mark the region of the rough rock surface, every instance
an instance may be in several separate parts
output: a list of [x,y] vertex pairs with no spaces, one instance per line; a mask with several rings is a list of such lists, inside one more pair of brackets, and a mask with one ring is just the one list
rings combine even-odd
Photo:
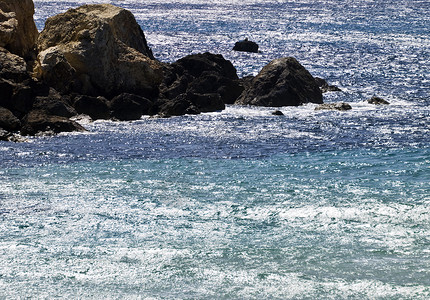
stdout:
[[19,82],[31,78],[27,71],[27,65],[24,59],[21,57],[8,51],[7,49],[0,47],[0,78],[11,80],[15,82]]
[[[225,104],[232,104],[242,92],[243,88],[237,75],[236,70],[230,61],[224,59],[222,55],[217,55],[208,53],[189,55],[180,59],[176,62],[169,65],[165,65],[164,72],[164,80],[160,87],[161,97],[166,102],[178,102],[178,104],[171,103],[167,105],[160,104],[161,114],[166,115],[173,111],[173,115],[180,115],[180,112],[193,113],[205,112],[221,110],[225,108]],[[185,106],[188,105],[189,109]]]
[[48,115],[45,111],[37,110],[33,110],[23,118],[22,122],[21,135],[35,135],[41,132],[50,132],[55,133],[77,131],[85,131],[85,129],[79,124],[64,117]]
[[141,115],[150,115],[153,104],[149,99],[140,96],[127,93],[123,93],[115,97],[110,101],[109,106],[111,110],[111,116],[116,119],[123,121],[134,120],[140,119]]
[[341,89],[334,85],[329,85],[325,79],[317,77],[315,77],[315,80],[320,89],[321,89],[322,93],[331,92],[341,91]]
[[34,13],[34,4],[32,0],[0,0],[0,47],[3,47],[7,49],[11,52],[25,58],[30,58],[37,39],[38,33],[33,17]]
[[239,51],[246,52],[257,53],[259,52],[259,48],[258,44],[252,41],[249,41],[246,37],[246,39],[236,42],[234,47],[233,48],[234,51]]
[[322,94],[314,78],[295,58],[289,57],[275,59],[265,66],[255,78],[253,78],[249,88],[244,91],[236,102],[238,104],[276,107],[287,106],[297,106],[306,103],[323,103]]
[[99,119],[109,119],[111,115],[110,116],[110,111],[107,99],[101,96],[95,97],[84,95],[80,95],[75,98],[73,104],[74,107],[79,114],[85,114],[89,116],[94,120]]
[[128,92],[152,96],[156,96],[158,92],[158,87],[162,79],[162,71],[161,64],[154,60],[152,53],[146,42],[144,34],[131,12],[109,4],[97,4],[95,5],[85,5],[50,18],[46,22],[44,30],[40,34],[37,44],[39,53],[35,71],[36,76],[49,84],[62,93],[76,92],[89,95],[97,95],[114,96],[122,92]]
[[9,131],[15,131],[20,129],[21,123],[19,119],[9,110],[5,108],[1,107],[0,108],[0,128],[2,128]]
[[322,104],[316,107],[315,110],[332,110],[345,111],[350,110],[353,108],[347,103],[342,102],[338,103],[328,103]]
[[366,101],[370,104],[379,105],[389,105],[390,103],[384,99],[383,99],[379,97],[374,96],[369,99]]

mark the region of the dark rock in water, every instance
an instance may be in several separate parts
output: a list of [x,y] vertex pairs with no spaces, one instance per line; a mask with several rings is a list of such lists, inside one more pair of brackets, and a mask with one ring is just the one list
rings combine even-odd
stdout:
[[[160,104],[160,113],[167,114],[172,110],[176,116],[179,112],[195,113],[221,110],[225,108],[225,103],[229,104],[234,103],[238,96],[242,93],[243,89],[236,72],[236,70],[230,61],[225,60],[222,56],[209,53],[197,54],[187,56],[170,65],[166,65],[164,71],[165,75],[164,80],[160,88],[161,99],[165,99],[166,105]],[[179,101],[178,105],[173,104],[174,101]],[[176,106],[179,109],[171,109]]]
[[112,99],[109,106],[110,106],[111,112],[112,117],[123,121],[140,119],[141,116],[150,114],[153,105],[150,100],[140,96],[126,93],[117,96]]
[[33,109],[38,110],[45,111],[49,115],[59,116],[62,117],[69,118],[77,114],[76,110],[70,105],[66,99],[53,89],[52,88],[50,94],[47,96],[40,96],[36,97],[33,105]]
[[9,110],[3,107],[0,107],[0,128],[2,128],[8,131],[16,131],[20,129],[21,125],[21,123],[19,119]]
[[249,41],[247,38],[243,40],[235,43],[235,45],[233,48],[234,51],[239,51],[246,52],[257,53],[259,52],[259,48],[258,44],[252,41]]
[[77,123],[66,118],[57,116],[47,115],[45,111],[33,110],[27,115],[23,118],[22,122],[21,135],[35,135],[42,132],[47,132],[58,133],[63,132],[82,131],[86,131],[83,127]]
[[208,112],[219,111],[225,109],[225,105],[220,95],[216,93],[197,94],[197,93],[188,92],[187,94],[186,92],[187,99],[196,107],[197,107],[200,112]]
[[330,103],[322,104],[316,107],[315,110],[332,110],[345,111],[350,110],[353,108],[347,103],[342,102],[340,103]]
[[341,89],[336,86],[332,85],[329,85],[325,79],[317,77],[315,77],[315,80],[320,89],[321,89],[322,93],[324,93],[332,91],[341,91]]
[[391,104],[387,101],[381,98],[374,96],[373,97],[367,100],[367,101],[369,104],[382,105],[387,105]]
[[98,97],[94,97],[83,95],[81,95],[74,98],[74,107],[77,113],[89,115],[93,120],[100,119],[110,119],[110,110],[108,106],[108,102],[106,98],[100,96]]
[[185,57],[178,60],[174,65],[178,66],[191,75],[195,77],[199,77],[205,72],[222,76],[233,80],[238,78],[237,73],[235,68],[230,61],[224,59],[222,55],[213,54],[206,52],[207,53],[189,55]]
[[276,110],[271,113],[273,115],[280,116],[284,116],[284,113],[280,112],[282,111]]
[[306,103],[323,103],[322,94],[314,78],[295,58],[288,57],[277,59],[272,61],[262,69],[258,75],[252,81],[250,87],[243,92],[236,102],[236,104],[280,107],[283,106],[297,106]]
[[110,97],[125,92],[154,97],[158,94],[158,87],[163,78],[161,63],[153,59],[152,53],[148,46],[143,32],[130,11],[108,4],[96,4],[92,5],[84,5],[47,19],[44,30],[40,34],[37,44],[39,53],[34,70],[38,78],[46,81],[56,89],[64,93],[74,92],[93,96],[102,95]]
[[162,104],[159,109],[158,113],[161,117],[182,116],[180,115],[191,114],[199,114],[202,112],[188,99],[186,94],[182,94],[173,99],[174,100],[169,100]]

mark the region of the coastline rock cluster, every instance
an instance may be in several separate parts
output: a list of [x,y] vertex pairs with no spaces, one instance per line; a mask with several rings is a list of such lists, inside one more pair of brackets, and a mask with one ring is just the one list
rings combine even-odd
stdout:
[[[263,68],[257,76],[239,78],[234,66],[221,55],[206,53],[190,55],[170,64],[157,61],[147,43],[143,32],[130,11],[108,4],[85,5],[47,19],[44,30],[39,34],[33,21],[34,7],[32,0],[0,0],[0,139],[13,141],[15,132],[25,135],[34,135],[40,132],[84,131],[83,127],[69,118],[83,113],[95,119],[135,120],[144,115],[156,115],[164,117],[222,110],[228,104],[271,106],[289,106],[310,103],[322,104],[322,86],[334,89],[315,78],[295,59],[290,57],[276,59]],[[256,46],[244,40],[253,50]]]

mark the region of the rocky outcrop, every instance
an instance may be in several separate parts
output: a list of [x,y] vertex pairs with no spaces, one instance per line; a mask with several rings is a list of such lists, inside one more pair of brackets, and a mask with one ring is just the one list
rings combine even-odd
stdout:
[[97,96],[102,95],[111,97],[124,92],[136,93],[150,97],[155,97],[158,93],[158,87],[163,77],[161,64],[154,60],[152,53],[148,46],[143,32],[130,11],[108,4],[100,4],[98,5],[85,5],[50,18],[46,22],[44,30],[40,34],[37,44],[39,52],[37,63],[35,69],[35,75],[62,93],[76,92],[82,94]]
[[390,103],[384,99],[383,99],[379,97],[374,96],[369,99],[366,101],[370,104],[379,105],[389,105]]
[[45,132],[58,133],[63,132],[82,131],[86,131],[83,127],[77,123],[67,118],[58,116],[49,115],[45,111],[39,110],[33,110],[23,118],[22,122],[21,135],[35,135],[41,132]]
[[37,40],[38,32],[33,19],[34,11],[34,5],[32,0],[0,0],[0,47],[4,47],[11,52],[27,59],[31,59],[34,54],[33,52],[36,40]]
[[5,108],[1,107],[0,108],[0,128],[2,128],[9,131],[16,131],[20,129],[21,125],[21,123],[19,119],[9,110]]
[[341,91],[341,89],[334,85],[329,85],[325,79],[317,77],[315,77],[315,80],[317,84],[321,90],[322,93],[330,92],[334,92]]
[[122,121],[136,120],[141,118],[142,115],[148,115],[152,113],[152,109],[153,103],[148,99],[140,96],[127,93],[123,93],[115,97],[110,101],[109,105],[111,112],[111,116],[116,119]]
[[160,87],[161,97],[162,101],[159,105],[159,113],[163,115],[178,115],[186,113],[194,113],[215,111],[224,109],[226,104],[234,103],[238,96],[242,93],[243,89],[238,77],[236,70],[230,61],[224,59],[222,55],[217,55],[209,53],[203,53],[186,56],[174,63],[165,66],[164,75],[164,80]]
[[255,78],[253,78],[249,88],[244,91],[236,102],[236,104],[278,107],[285,106],[297,106],[306,103],[323,103],[322,94],[314,78],[295,58],[289,57],[272,60],[268,65],[265,66]]
[[315,110],[332,110],[345,111],[350,110],[353,108],[347,103],[342,102],[338,103],[325,103],[320,105],[315,108]]
[[75,97],[73,101],[73,105],[76,110],[78,114],[85,114],[89,116],[94,120],[99,119],[109,119],[111,115],[110,114],[110,110],[108,104],[108,100],[101,96],[96,97],[84,95],[80,95]]
[[234,51],[239,51],[246,52],[257,53],[259,52],[259,48],[258,44],[252,41],[249,41],[246,37],[244,40],[236,42],[233,48]]
[[14,81],[15,82],[21,82],[25,80],[31,78],[27,70],[27,65],[24,59],[21,57],[8,51],[7,49],[0,47],[0,78]]

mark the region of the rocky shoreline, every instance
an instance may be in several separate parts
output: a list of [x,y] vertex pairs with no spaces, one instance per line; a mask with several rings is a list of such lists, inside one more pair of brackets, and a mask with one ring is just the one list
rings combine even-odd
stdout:
[[157,61],[148,45],[143,32],[130,11],[108,4],[84,5],[61,14],[48,18],[42,32],[38,33],[33,19],[34,7],[32,0],[0,0],[0,140],[19,140],[19,135],[34,135],[45,132],[54,133],[86,130],[70,118],[82,114],[89,115],[92,119],[137,120],[143,115],[166,117],[223,110],[226,104],[236,104],[280,107],[301,105],[307,103],[323,104],[322,92],[337,91],[336,87],[328,85],[323,79],[313,77],[296,59],[289,57],[276,59],[263,68],[257,76],[239,78],[232,63],[219,54],[205,53],[190,55],[169,64]]

